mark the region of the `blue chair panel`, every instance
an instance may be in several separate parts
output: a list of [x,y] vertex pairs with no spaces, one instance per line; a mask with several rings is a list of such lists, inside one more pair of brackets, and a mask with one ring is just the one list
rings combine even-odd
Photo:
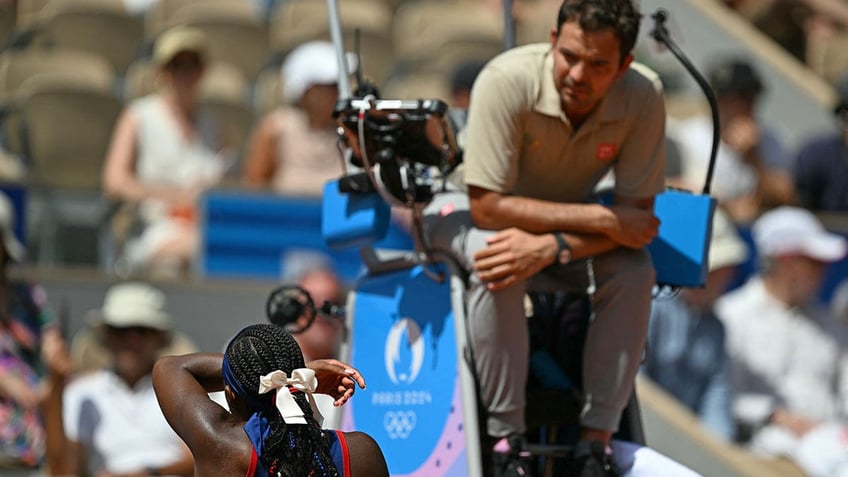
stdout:
[[319,253],[326,256],[344,281],[351,282],[361,273],[362,265],[357,249],[334,250],[330,248],[322,237],[322,204],[320,198],[289,197],[267,192],[221,190],[211,190],[203,197],[201,205],[201,236],[199,272],[203,277],[234,278],[249,278],[279,280],[285,275],[284,260],[288,254],[302,252]]

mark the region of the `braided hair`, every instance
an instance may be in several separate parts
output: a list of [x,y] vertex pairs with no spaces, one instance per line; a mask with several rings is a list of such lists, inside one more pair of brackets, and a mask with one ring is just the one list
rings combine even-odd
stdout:
[[270,324],[255,324],[245,328],[234,337],[227,348],[225,354],[234,378],[247,395],[242,397],[257,411],[256,406],[261,406],[271,417],[271,433],[264,439],[261,463],[270,476],[285,476],[336,477],[340,475],[333,462],[329,452],[329,443],[315,419],[305,394],[301,393],[292,394],[307,420],[307,425],[287,425],[273,403],[274,393],[259,395],[258,390],[260,376],[279,369],[290,375],[293,370],[305,367],[303,356],[298,344],[291,335],[280,327]]

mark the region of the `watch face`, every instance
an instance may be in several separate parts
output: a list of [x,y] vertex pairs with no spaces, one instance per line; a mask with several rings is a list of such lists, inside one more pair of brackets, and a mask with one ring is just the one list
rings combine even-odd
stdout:
[[570,253],[568,250],[564,250],[559,253],[558,260],[559,264],[567,264],[570,259]]

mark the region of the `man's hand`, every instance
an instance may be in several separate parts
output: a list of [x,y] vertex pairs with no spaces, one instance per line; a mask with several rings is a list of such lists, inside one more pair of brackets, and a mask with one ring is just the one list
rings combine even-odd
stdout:
[[475,254],[474,258],[475,262],[474,269],[482,281],[486,282],[489,290],[498,290],[508,287],[535,274],[545,267],[553,263],[556,259],[557,244],[552,234],[535,235],[516,228],[509,228],[495,234],[487,240],[488,246]]
[[316,392],[329,395],[335,398],[334,405],[336,407],[343,405],[354,394],[356,385],[365,390],[365,381],[359,371],[347,364],[335,359],[322,359],[308,362],[307,367],[315,372],[318,380],[318,388]]
[[656,237],[660,223],[659,219],[654,215],[653,211],[630,206],[612,206],[608,208],[612,213],[613,219],[604,232],[609,238],[620,245],[628,248],[637,249],[645,247]]

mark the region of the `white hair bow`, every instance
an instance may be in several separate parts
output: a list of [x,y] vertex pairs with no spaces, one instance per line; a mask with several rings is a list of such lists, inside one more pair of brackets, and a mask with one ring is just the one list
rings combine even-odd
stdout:
[[320,426],[323,422],[323,417],[317,408],[312,394],[317,388],[318,381],[313,370],[306,368],[293,369],[291,378],[283,371],[277,370],[260,377],[259,384],[259,394],[264,394],[273,390],[277,390],[275,404],[286,424],[307,424],[304,413],[291,394],[289,387],[294,388],[306,394],[315,419]]

